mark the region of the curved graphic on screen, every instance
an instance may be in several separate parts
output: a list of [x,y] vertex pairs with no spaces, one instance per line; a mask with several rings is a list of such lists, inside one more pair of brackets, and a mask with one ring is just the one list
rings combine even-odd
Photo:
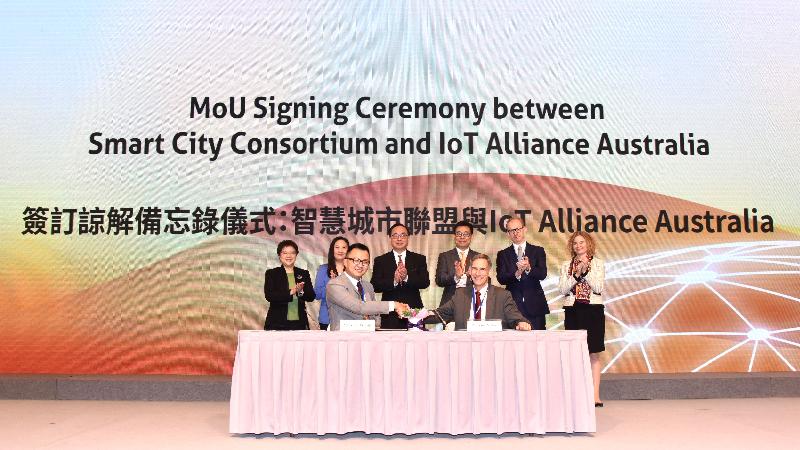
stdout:
[[[110,279],[104,268],[116,263],[114,252],[98,250],[91,267],[96,281],[78,292],[59,292],[60,281],[76,275],[50,260],[37,262],[40,267],[51,267],[52,272],[21,273],[9,282],[8,300],[0,304],[0,373],[33,373],[230,374],[239,329],[261,329],[267,309],[263,291],[263,270],[277,266],[276,242],[292,238],[300,244],[299,266],[314,271],[321,264],[332,234],[296,235],[292,212],[295,208],[318,209],[335,206],[397,210],[426,209],[430,215],[430,229],[411,236],[409,248],[426,256],[432,277],[437,255],[453,246],[450,234],[433,234],[435,208],[456,208],[460,220],[464,208],[486,212],[486,233],[476,231],[472,247],[493,256],[509,242],[497,219],[518,209],[529,210],[529,240],[545,247],[550,277],[543,283],[555,312],[550,328],[561,328],[560,303],[553,291],[557,266],[569,257],[566,247],[568,232],[538,229],[543,211],[580,207],[583,214],[643,214],[650,222],[648,233],[597,233],[598,254],[607,261],[607,351],[603,354],[605,371],[627,373],[713,371],[789,371],[800,367],[800,277],[800,240],[796,234],[780,227],[777,216],[774,233],[752,232],[655,233],[651,230],[661,209],[677,215],[709,214],[726,216],[729,212],[655,193],[601,183],[544,176],[475,173],[416,176],[361,184],[320,194],[286,205],[275,205],[274,234],[260,233],[243,236],[213,236],[190,248],[176,253],[165,250],[173,237],[137,236],[136,245],[149,252],[165,251],[162,259]],[[375,230],[374,234],[346,232],[348,238],[368,244],[374,256],[390,250],[386,232]],[[422,296],[427,306],[437,305],[442,291],[433,284]]]

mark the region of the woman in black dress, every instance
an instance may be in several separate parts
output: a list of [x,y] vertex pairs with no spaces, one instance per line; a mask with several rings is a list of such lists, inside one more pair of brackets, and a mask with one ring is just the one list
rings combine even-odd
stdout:
[[282,266],[267,270],[265,274],[264,291],[265,299],[270,303],[264,326],[264,330],[300,330],[309,329],[308,320],[306,313],[305,302],[310,302],[316,299],[309,272],[305,270],[294,266],[299,251],[296,243],[290,240],[286,240],[278,243],[277,252]]
[[587,340],[594,385],[595,407],[602,407],[604,403],[600,400],[599,391],[601,371],[600,352],[604,351],[605,321],[603,300],[604,278],[604,261],[595,257],[595,243],[593,239],[587,232],[578,231],[569,236],[568,247],[573,259],[563,263],[561,267],[559,283],[560,292],[564,295],[565,329],[572,330],[583,329],[587,331]]

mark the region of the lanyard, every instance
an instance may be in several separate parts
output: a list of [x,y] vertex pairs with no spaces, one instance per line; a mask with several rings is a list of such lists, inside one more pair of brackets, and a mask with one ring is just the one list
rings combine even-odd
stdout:
[[[477,315],[478,317],[482,317],[481,313],[486,302],[486,300],[487,299],[483,298],[480,306],[476,311],[476,293],[477,291],[473,288],[471,303],[472,317],[473,318]],[[485,296],[488,296],[488,288],[487,291],[487,295]]]

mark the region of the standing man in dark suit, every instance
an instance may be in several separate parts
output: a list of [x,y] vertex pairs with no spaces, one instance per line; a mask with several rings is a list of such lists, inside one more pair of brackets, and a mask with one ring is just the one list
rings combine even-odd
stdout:
[[455,321],[455,330],[466,329],[469,321],[501,320],[503,328],[525,331],[531,330],[531,325],[518,310],[510,293],[504,289],[490,285],[489,273],[492,266],[488,256],[483,254],[478,254],[471,260],[470,276],[474,284],[466,288],[456,290],[454,295],[443,305],[435,310],[435,315],[423,319],[427,323],[432,323],[441,319],[446,322]]
[[531,323],[536,330],[545,330],[545,315],[549,313],[549,308],[540,282],[547,277],[546,258],[545,250],[541,247],[526,243],[527,228],[520,218],[512,218],[506,224],[507,232],[512,242],[511,246],[500,251],[497,257],[497,275],[499,283],[506,285],[506,289],[510,291],[519,310]]
[[455,248],[442,253],[438,257],[435,276],[436,284],[444,289],[439,306],[443,305],[453,296],[457,289],[472,286],[472,281],[469,275],[469,269],[471,261],[478,253],[470,248],[472,236],[474,230],[472,224],[466,221],[462,221],[455,224],[454,233]]
[[[371,282],[376,292],[382,294],[382,301],[396,301],[405,303],[412,308],[422,308],[423,306],[419,290],[427,288],[430,284],[429,275],[425,256],[407,250],[409,238],[409,231],[405,225],[398,223],[389,228],[389,234],[392,251],[375,258]],[[381,316],[381,328],[407,329],[407,319],[401,319],[395,312]]]

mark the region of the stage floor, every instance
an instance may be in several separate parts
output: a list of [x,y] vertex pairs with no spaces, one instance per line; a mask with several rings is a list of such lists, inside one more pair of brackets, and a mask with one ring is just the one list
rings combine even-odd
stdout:
[[278,448],[327,449],[375,448],[379,444],[382,450],[401,449],[440,449],[467,445],[467,448],[496,449],[544,448],[551,449],[611,449],[615,450],[668,449],[749,449],[796,449],[800,438],[800,426],[796,425],[800,414],[800,401],[796,398],[753,398],[749,399],[719,399],[612,401],[597,411],[598,432],[594,434],[550,434],[543,436],[500,435],[456,436],[443,435],[385,436],[357,433],[324,436],[300,435],[296,437],[264,435],[228,435],[228,402],[67,401],[63,400],[0,400],[0,449],[10,449],[260,449]]

